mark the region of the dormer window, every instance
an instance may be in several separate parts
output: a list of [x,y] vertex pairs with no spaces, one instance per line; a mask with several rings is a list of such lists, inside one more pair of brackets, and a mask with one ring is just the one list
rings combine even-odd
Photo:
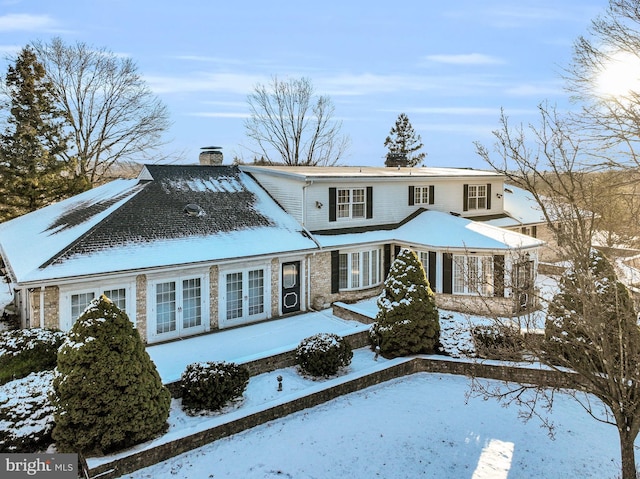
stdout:
[[491,183],[486,184],[465,184],[463,188],[463,211],[480,210],[486,210],[491,209]]

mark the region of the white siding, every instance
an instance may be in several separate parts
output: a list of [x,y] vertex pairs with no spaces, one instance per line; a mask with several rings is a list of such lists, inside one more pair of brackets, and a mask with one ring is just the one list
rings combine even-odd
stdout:
[[302,208],[304,188],[304,182],[288,178],[274,176],[267,174],[262,174],[253,170],[251,173],[269,194],[292,216],[299,222],[303,224],[303,212]]

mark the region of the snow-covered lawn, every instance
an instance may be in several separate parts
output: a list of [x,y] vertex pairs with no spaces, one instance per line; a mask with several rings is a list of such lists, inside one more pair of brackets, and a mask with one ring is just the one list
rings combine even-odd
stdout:
[[[465,478],[476,479],[583,478],[614,479],[619,473],[619,450],[615,428],[594,422],[570,397],[558,395],[551,416],[556,427],[555,440],[549,438],[546,430],[533,420],[528,423],[520,422],[516,407],[503,408],[496,401],[465,397],[470,387],[467,377],[420,373],[366,389],[215,442],[126,477],[131,479],[194,478],[328,478],[347,477],[355,479],[384,478]],[[248,401],[258,396],[259,390],[277,398],[275,375],[281,371],[255,377],[245,395]],[[290,368],[283,374],[285,387],[298,388],[303,380]],[[174,427],[186,427],[198,419],[172,414]]]

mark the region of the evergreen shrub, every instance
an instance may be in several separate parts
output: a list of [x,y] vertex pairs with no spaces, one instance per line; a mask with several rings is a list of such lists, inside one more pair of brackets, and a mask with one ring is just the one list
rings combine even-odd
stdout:
[[196,414],[203,411],[216,411],[243,394],[248,384],[250,375],[246,366],[223,362],[205,362],[189,364],[186,368],[181,377],[182,403],[184,409],[191,414]]
[[57,373],[53,382],[52,402],[55,407],[53,437],[59,452],[78,452],[86,455],[105,454],[129,447],[152,438],[166,430],[171,398],[168,389],[163,386],[155,365],[150,358],[138,333],[125,313],[104,295],[92,301],[75,323],[58,353]]
[[349,341],[333,333],[320,333],[303,339],[296,349],[296,360],[302,371],[314,377],[327,377],[335,375],[340,369],[348,366],[351,362],[353,354]]
[[432,353],[438,349],[440,332],[439,314],[435,302],[435,297],[430,287],[423,267],[416,254],[408,249],[402,249],[392,263],[382,292],[377,301],[378,311],[375,322],[370,329],[372,347],[379,347],[382,355],[387,358],[391,358],[413,354]]
[[55,369],[57,358],[57,353],[66,336],[64,332],[38,328],[4,331],[0,333],[0,385],[15,379],[22,378],[34,372]]
[[53,407],[47,395],[54,377],[53,371],[41,371],[32,373],[23,378],[8,382],[0,387],[0,453],[33,453],[46,450],[52,441],[51,435],[54,423]]

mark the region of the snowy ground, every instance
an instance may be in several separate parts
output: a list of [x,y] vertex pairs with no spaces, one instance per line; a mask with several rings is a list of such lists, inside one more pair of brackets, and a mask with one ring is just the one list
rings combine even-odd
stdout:
[[[583,478],[614,479],[619,471],[619,449],[614,428],[595,422],[571,399],[562,395],[557,397],[551,417],[556,427],[555,441],[549,438],[546,430],[533,420],[528,423],[520,422],[516,408],[503,408],[496,401],[465,397],[470,385],[466,377],[421,373],[409,377],[395,380],[357,392],[226,438],[125,477],[132,479],[227,478],[259,479],[268,478],[325,478],[348,477],[355,479],[382,478],[467,478],[474,479]],[[252,378],[240,408],[251,408],[257,401],[277,398],[279,394],[288,394],[289,387],[299,394],[309,380],[300,377],[293,368]],[[174,430],[188,428],[214,418],[191,418],[176,410],[179,401],[174,401],[171,423]],[[371,355],[360,350],[354,360],[355,364],[372,361]],[[277,393],[275,376],[284,375],[285,392]]]

